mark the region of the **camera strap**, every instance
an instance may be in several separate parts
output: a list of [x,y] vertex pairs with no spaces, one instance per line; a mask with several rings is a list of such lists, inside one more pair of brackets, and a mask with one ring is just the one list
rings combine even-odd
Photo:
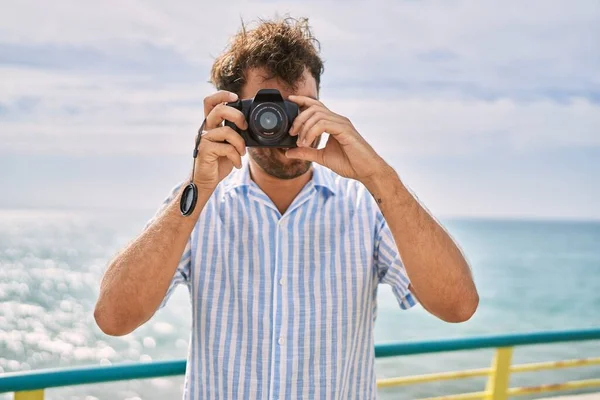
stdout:
[[193,153],[193,162],[192,175],[189,184],[185,188],[182,194],[180,201],[180,210],[183,216],[188,216],[192,214],[195,208],[197,202],[198,196],[198,189],[194,182],[195,166],[196,159],[198,154],[198,148],[201,141],[201,138],[205,128],[206,122],[206,117],[201,125],[200,129],[198,131],[195,142],[195,147]]

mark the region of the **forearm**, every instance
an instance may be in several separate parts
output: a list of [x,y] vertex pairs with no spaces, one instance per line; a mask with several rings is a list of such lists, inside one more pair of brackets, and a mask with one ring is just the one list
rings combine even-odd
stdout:
[[386,167],[384,172],[365,184],[376,200],[392,233],[402,260],[411,281],[411,285],[414,293],[425,308],[443,320],[457,322],[469,319],[477,307],[478,297],[469,266],[457,245],[443,228],[421,205],[402,183],[391,167]]
[[129,333],[148,320],[154,313],[162,301],[172,279],[187,242],[200,213],[211,194],[200,191],[197,205],[193,214],[187,217],[182,216],[179,208],[180,190],[178,194],[149,227],[136,239],[121,251],[110,263],[101,283],[100,292],[94,315],[99,326],[104,332],[114,335],[120,335]]

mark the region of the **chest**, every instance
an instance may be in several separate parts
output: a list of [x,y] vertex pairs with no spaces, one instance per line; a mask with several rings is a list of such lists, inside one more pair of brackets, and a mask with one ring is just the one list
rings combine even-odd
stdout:
[[197,231],[192,238],[192,273],[197,301],[214,301],[214,293],[221,293],[237,299],[242,307],[249,302],[258,302],[259,306],[275,301],[279,295],[282,300],[319,308],[325,297],[333,299],[338,296],[354,296],[358,299],[366,298],[376,281],[373,263],[374,233],[375,227],[373,217],[369,213],[354,206],[351,200],[343,202],[315,197],[282,216],[272,207],[257,201],[234,201],[224,202],[211,207],[199,222]]

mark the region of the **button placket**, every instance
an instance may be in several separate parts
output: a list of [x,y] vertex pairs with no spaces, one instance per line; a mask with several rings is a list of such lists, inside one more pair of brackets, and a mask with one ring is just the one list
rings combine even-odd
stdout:
[[291,307],[294,305],[290,303],[290,296],[289,277],[292,272],[291,257],[293,253],[292,247],[294,238],[291,230],[295,220],[294,213],[286,213],[280,221],[280,242],[281,250],[280,254],[281,258],[278,266],[280,275],[277,284],[281,301],[279,306],[280,310],[279,315],[281,318],[277,340],[277,345],[279,352],[279,367],[281,384],[276,395],[285,397],[289,396],[285,389],[286,381],[291,371],[289,368],[289,360],[292,355],[288,346],[289,344],[288,319]]
[[281,385],[286,383],[281,380],[286,378],[281,376],[281,363],[286,361],[282,359],[282,347],[285,343],[285,332],[286,328],[284,324],[285,319],[283,303],[287,300],[283,290],[283,285],[285,281],[283,267],[284,261],[284,253],[282,250],[286,243],[286,223],[287,219],[285,215],[277,221],[276,230],[276,261],[273,272],[273,286],[272,286],[275,303],[273,309],[273,339],[272,380],[270,395],[270,399],[277,399],[280,395]]
[[[279,335],[277,340],[278,346],[282,346],[286,343],[287,327],[284,321],[287,321],[287,307],[282,307],[287,298],[285,285],[285,271],[284,266],[287,260],[281,259],[278,266],[279,268],[280,279],[278,281],[278,286],[279,294],[281,297],[281,304],[279,304],[280,312],[278,313],[281,319],[279,322]],[[281,238],[280,246],[283,245],[287,246],[289,251],[287,227],[289,219],[287,212],[279,222]],[[280,349],[280,362],[287,362],[282,359],[284,352],[283,354]]]

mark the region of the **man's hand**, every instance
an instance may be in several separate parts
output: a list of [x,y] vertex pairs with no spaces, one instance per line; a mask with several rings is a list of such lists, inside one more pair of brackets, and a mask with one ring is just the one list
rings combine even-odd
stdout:
[[[460,322],[469,319],[475,311],[479,300],[469,267],[460,250],[449,235],[429,214],[406,188],[392,169],[359,134],[348,119],[332,112],[317,100],[301,96],[289,96],[289,100],[306,109],[293,122],[290,134],[298,136],[298,147],[287,151],[287,156],[316,162],[329,168],[340,175],[358,180],[363,183],[374,197],[393,235],[397,248],[410,279],[413,293],[417,291],[419,300],[427,310],[445,321]],[[324,132],[330,133],[330,139],[322,150],[313,148],[309,145]]]
[[212,192],[219,182],[229,174],[234,166],[241,168],[241,158],[246,152],[245,140],[229,126],[221,126],[224,120],[232,122],[240,129],[247,129],[247,123],[243,114],[235,108],[227,106],[225,102],[237,100],[238,96],[234,93],[226,91],[219,91],[209,96],[204,99],[204,113],[206,120],[205,128],[198,149],[198,155],[195,161],[195,172],[194,182],[198,187]]
[[[286,152],[287,157],[313,161],[325,166],[342,176],[358,180],[364,183],[373,178],[388,166],[385,162],[356,130],[348,118],[337,114],[331,111],[320,102],[308,97],[291,95],[288,99],[304,109],[295,120],[290,130],[290,135],[298,137],[297,148],[292,148]],[[325,132],[331,135],[324,149],[316,149],[309,146],[314,140]]]
[[199,216],[218,183],[231,172],[233,166],[241,167],[241,157],[245,152],[245,143],[242,137],[231,128],[219,125],[225,120],[235,123],[240,129],[247,129],[247,124],[243,115],[239,110],[226,106],[225,102],[237,100],[237,95],[223,90],[205,98],[204,102],[205,130],[198,148],[198,156],[195,161],[195,171],[194,182],[200,189],[196,208],[192,218],[183,217],[179,207],[180,189],[173,199],[148,227],[131,244],[126,247],[111,261],[102,281],[99,296],[94,313],[97,324],[108,335],[123,335],[129,333],[148,320],[154,313],[164,298]]

